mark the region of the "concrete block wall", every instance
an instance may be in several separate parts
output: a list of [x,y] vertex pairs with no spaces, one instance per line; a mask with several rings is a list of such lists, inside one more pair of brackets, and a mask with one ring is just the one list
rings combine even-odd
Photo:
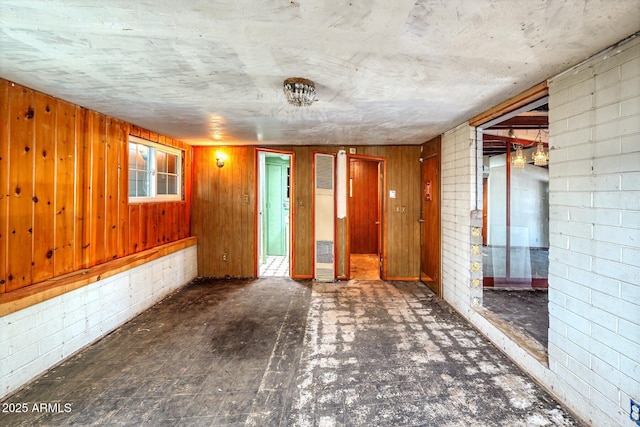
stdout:
[[465,123],[444,134],[442,140],[442,268],[443,298],[459,311],[464,313],[471,309],[470,268],[471,261],[470,240],[471,211],[475,209],[476,191],[476,160],[475,129]]
[[195,278],[197,273],[197,246],[193,246],[108,278],[0,318],[0,400],[64,359],[72,355],[83,347],[102,337]]
[[633,425],[629,419],[630,398],[640,401],[640,39],[635,39],[598,56],[576,68],[549,80],[550,156],[550,237],[549,306],[550,319],[549,342],[549,367],[564,387],[572,408],[593,425],[604,426]]

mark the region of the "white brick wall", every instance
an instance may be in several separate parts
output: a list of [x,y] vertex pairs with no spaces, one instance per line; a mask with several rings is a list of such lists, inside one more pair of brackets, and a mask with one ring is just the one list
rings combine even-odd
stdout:
[[135,268],[0,318],[0,399],[12,392],[88,344],[102,337],[196,277],[197,271],[197,247],[193,246]]
[[442,270],[443,298],[462,313],[469,310],[471,305],[470,280],[470,213],[475,208],[476,192],[475,188],[476,165],[475,130],[466,123],[442,135]]
[[443,297],[517,363],[585,421],[598,427],[633,425],[629,419],[629,399],[640,400],[640,39],[635,39],[551,80],[549,84],[550,100],[550,195],[549,336],[549,367],[541,363],[471,306],[469,235],[470,215],[475,206],[474,130],[464,124],[444,134],[442,145],[442,231]]
[[640,399],[640,63],[640,40],[636,39],[549,81],[550,129],[550,230],[551,234],[549,292],[550,325],[549,364],[559,383],[566,388],[567,402],[577,413],[598,426],[631,425],[628,418],[629,398]]

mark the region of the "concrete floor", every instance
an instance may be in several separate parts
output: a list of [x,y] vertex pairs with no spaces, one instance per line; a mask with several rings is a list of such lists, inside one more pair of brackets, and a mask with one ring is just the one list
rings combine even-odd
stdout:
[[528,289],[530,290],[517,289],[485,288],[483,291],[483,306],[494,313],[524,335],[527,335],[534,339],[545,349],[548,347],[548,334],[549,322],[548,299],[548,291],[540,289]]
[[[442,301],[437,300],[425,286],[414,282],[388,283],[377,280],[355,280],[333,284],[300,283],[283,277],[252,280],[195,281],[6,399],[3,404],[26,404],[27,413],[0,413],[0,425],[131,425],[286,426],[577,426],[577,421]],[[61,412],[34,412],[34,403],[60,403]]]

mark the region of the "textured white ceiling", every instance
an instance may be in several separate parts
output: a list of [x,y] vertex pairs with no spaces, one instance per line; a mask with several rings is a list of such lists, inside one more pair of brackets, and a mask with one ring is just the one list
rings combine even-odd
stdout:
[[[558,73],[640,30],[640,0],[300,0],[296,1],[274,0],[142,0],[1,0],[0,5],[0,76],[9,80],[196,145],[217,144],[419,144],[518,93]],[[303,77],[315,81],[318,101],[305,109],[287,105],[281,83],[289,77]]]

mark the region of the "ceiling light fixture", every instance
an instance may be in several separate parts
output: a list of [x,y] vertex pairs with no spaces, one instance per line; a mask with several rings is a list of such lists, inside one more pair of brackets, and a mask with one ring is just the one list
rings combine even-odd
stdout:
[[283,90],[289,104],[296,106],[309,106],[315,101],[315,85],[313,81],[307,79],[295,77],[284,80]]
[[[523,146],[520,144],[515,144],[515,155],[512,159],[512,167],[520,169],[525,168],[526,158],[523,152]],[[516,139],[516,135],[513,129],[509,129],[508,133],[508,137],[512,139]]]
[[539,166],[546,166],[548,161],[548,152],[545,152],[543,143],[542,141],[541,132],[539,129],[536,139],[538,143],[536,151],[533,155],[532,158],[534,162],[534,165]]
[[516,147],[515,156],[513,157],[512,164],[514,168],[516,168],[521,169],[525,167],[526,159],[526,158],[523,152],[523,147],[519,143]]

